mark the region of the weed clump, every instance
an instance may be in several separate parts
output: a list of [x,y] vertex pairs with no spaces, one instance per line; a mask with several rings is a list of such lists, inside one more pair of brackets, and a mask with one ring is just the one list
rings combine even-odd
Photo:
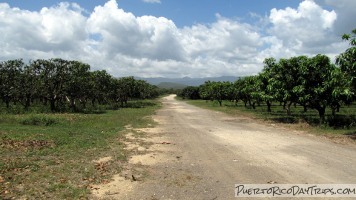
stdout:
[[32,115],[26,118],[21,121],[21,124],[26,125],[43,126],[50,126],[58,123],[58,119],[51,117],[43,115]]

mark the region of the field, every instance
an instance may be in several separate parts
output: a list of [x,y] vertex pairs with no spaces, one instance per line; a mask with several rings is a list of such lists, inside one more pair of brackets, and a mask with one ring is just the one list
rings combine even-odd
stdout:
[[[151,116],[160,105],[155,101],[137,102],[137,106],[130,106],[133,108],[124,108],[117,110],[112,110],[99,114],[0,114],[0,199],[64,199],[68,198],[73,199],[87,198],[93,184],[102,183],[108,181],[112,175],[120,172],[121,163],[127,159],[128,152],[124,150],[124,146],[121,140],[125,133],[125,126],[142,127],[153,125],[152,119],[146,116]],[[108,165],[99,166],[92,161],[111,155],[112,160]]]
[[239,101],[235,106],[235,102],[225,101],[223,102],[223,106],[219,106],[219,103],[215,101],[195,100],[187,100],[187,102],[193,105],[213,110],[224,112],[231,115],[246,115],[250,117],[271,122],[272,123],[283,123],[284,125],[293,126],[293,128],[307,130],[316,134],[325,134],[329,136],[338,135],[344,135],[351,138],[356,139],[356,104],[348,106],[341,107],[335,118],[331,117],[331,110],[327,109],[326,112],[327,115],[326,124],[319,125],[318,111],[310,109],[305,113],[302,106],[292,106],[291,111],[291,116],[288,116],[286,112],[279,103],[274,103],[272,107],[272,112],[268,114],[267,107],[263,104],[257,106],[255,110],[249,107],[245,107],[243,103]]

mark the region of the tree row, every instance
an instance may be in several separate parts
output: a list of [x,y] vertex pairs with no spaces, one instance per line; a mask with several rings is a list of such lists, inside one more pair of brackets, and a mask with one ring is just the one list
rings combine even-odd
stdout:
[[321,123],[325,120],[325,111],[327,107],[330,107],[334,116],[342,105],[349,104],[355,100],[356,84],[356,44],[355,40],[356,28],[351,35],[344,35],[343,39],[350,41],[350,47],[343,53],[338,56],[334,65],[326,55],[317,55],[313,57],[301,56],[277,60],[273,58],[268,58],[264,60],[264,68],[258,75],[245,77],[240,79],[233,83],[229,82],[208,82],[198,87],[188,87],[182,90],[179,95],[185,98],[194,99],[217,100],[221,106],[223,100],[228,100],[237,102],[240,100],[244,102],[245,106],[248,104],[253,108],[258,104],[265,102],[268,112],[271,112],[272,102],[281,102],[289,116],[291,113],[290,105],[297,104],[303,106],[305,111],[308,109],[314,109],[318,111]]
[[90,71],[90,65],[77,61],[70,61],[62,59],[50,59],[46,60],[42,59],[34,60],[26,64],[20,59],[15,60],[9,60],[0,62],[0,95],[2,103],[8,108],[12,105],[21,104],[27,110],[34,104],[39,105],[48,106],[52,112],[61,112],[69,110],[75,112],[86,108],[88,103],[93,107],[99,104],[110,104],[122,107],[126,105],[129,99],[140,99],[153,98],[158,96],[158,92],[156,86],[151,85],[142,80],[136,80],[132,77],[114,78],[104,70],[100,71]]

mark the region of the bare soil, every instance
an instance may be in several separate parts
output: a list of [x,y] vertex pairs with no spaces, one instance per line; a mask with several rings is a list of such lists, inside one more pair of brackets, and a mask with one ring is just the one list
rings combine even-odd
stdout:
[[[339,144],[322,137],[309,134],[305,132],[288,129],[274,124],[268,125],[244,116],[238,117],[231,117],[222,113],[206,110],[175,100],[173,95],[162,99],[163,106],[153,118],[159,124],[154,128],[136,130],[128,127],[128,131],[143,133],[143,137],[135,136],[135,134],[129,133],[125,142],[127,149],[133,153],[121,174],[115,175],[112,181],[105,184],[93,186],[92,193],[94,199],[234,199],[234,184],[256,184],[279,183],[302,184],[306,183],[315,184],[356,184],[356,148],[354,144]],[[108,162],[109,157],[96,162]]]

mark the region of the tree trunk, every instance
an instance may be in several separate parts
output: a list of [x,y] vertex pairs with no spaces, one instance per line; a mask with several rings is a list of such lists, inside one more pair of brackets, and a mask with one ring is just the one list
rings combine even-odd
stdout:
[[70,105],[72,112],[76,112],[77,111],[76,107],[75,100],[76,99],[72,98],[70,100]]
[[84,110],[86,107],[87,99],[83,99],[85,100],[81,100],[80,102],[82,105]]
[[303,104],[304,112],[307,112],[307,107],[308,106],[304,105]]
[[220,106],[222,106],[222,100],[218,100]]
[[7,108],[9,108],[10,104],[10,102],[9,98],[5,97],[3,99],[4,103],[5,101],[6,107]]
[[91,101],[92,107],[95,108],[95,99],[94,97]]
[[317,110],[319,114],[320,120],[320,124],[323,124],[325,121],[325,108],[327,107],[323,106],[319,106],[317,109]]
[[30,106],[31,102],[31,98],[30,97],[26,97],[25,102],[24,109],[27,110],[28,110],[28,109]]
[[294,103],[290,102],[287,106],[287,110],[286,108],[287,112],[287,115],[290,116],[291,114],[291,105]]
[[267,105],[267,112],[269,112],[270,114],[271,110],[271,102],[270,101],[266,101]]
[[43,98],[45,99],[42,99],[43,105],[46,106],[47,106],[48,102],[47,98]]
[[336,109],[338,108],[335,107],[330,108],[332,109],[332,116],[335,117],[336,113]]
[[50,107],[52,112],[55,112],[56,110],[56,104],[55,106],[56,101],[53,97],[51,100],[50,98]]
[[256,104],[254,101],[252,104],[252,108],[255,109],[256,109],[255,103]]

